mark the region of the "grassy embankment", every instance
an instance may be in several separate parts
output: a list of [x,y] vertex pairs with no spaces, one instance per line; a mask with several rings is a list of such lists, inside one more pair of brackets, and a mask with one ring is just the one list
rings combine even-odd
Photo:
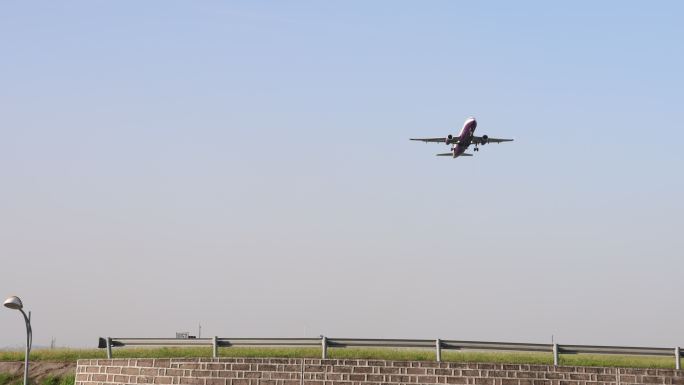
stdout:
[[[595,366],[645,368],[674,368],[674,357],[656,357],[578,354],[579,355],[561,355],[560,364],[566,366]],[[470,351],[466,352],[442,351],[442,360],[452,362],[478,362],[535,364],[552,365],[552,357],[551,353],[529,353],[485,352]],[[330,359],[373,359],[406,361],[410,360],[425,361],[435,360],[435,352],[426,350],[392,349],[338,349],[332,348],[327,351]],[[218,353],[222,357],[270,357],[293,358],[319,358],[321,353],[319,348],[221,348]],[[114,358],[158,358],[181,357],[211,357],[211,348],[119,348],[114,350]],[[78,359],[107,358],[104,349],[55,349],[53,350],[37,350],[31,353],[30,359],[40,361],[74,361]],[[23,352],[0,352],[0,361],[23,361]],[[59,382],[39,385],[60,385]],[[0,385],[7,385],[1,381]]]
[[[68,374],[63,376],[49,376],[42,379],[37,383],[30,381],[30,384],[35,385],[73,385],[75,381],[75,374]],[[0,385],[23,385],[23,374],[17,375],[13,375],[6,373],[0,373]]]

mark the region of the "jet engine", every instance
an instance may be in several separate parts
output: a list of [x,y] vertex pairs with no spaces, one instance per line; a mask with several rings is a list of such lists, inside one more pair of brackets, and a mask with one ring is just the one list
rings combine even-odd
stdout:
[[445,142],[445,144],[449,145],[453,137],[451,134],[449,134],[446,139]]
[[482,138],[482,143],[480,144],[485,145],[488,141],[488,137],[487,135],[483,135]]

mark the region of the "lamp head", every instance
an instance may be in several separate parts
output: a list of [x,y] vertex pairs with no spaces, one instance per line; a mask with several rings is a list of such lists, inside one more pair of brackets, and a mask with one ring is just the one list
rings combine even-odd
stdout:
[[19,310],[23,308],[23,306],[22,302],[20,298],[16,296],[11,296],[4,301],[4,306],[11,309]]

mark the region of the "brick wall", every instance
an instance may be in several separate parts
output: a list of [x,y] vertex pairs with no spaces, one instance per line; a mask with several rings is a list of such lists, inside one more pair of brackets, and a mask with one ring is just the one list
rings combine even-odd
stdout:
[[661,369],[643,369],[588,367],[557,367],[542,365],[396,361],[367,360],[235,358],[207,358],[173,359],[136,359],[78,360],[75,385],[163,384],[194,385],[348,385],[403,384],[462,384],[485,385],[622,385],[645,384],[684,385],[684,371]]

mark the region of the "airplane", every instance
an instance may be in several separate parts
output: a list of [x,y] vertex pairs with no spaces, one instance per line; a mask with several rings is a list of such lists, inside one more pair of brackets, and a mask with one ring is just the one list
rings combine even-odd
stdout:
[[447,137],[429,138],[412,138],[409,140],[417,141],[443,143],[447,145],[452,145],[451,152],[447,153],[440,153],[435,155],[440,156],[451,156],[454,158],[461,156],[473,156],[473,154],[465,152],[471,144],[475,145],[474,151],[479,151],[478,145],[484,145],[488,143],[497,143],[513,141],[513,139],[507,139],[491,138],[486,135],[480,136],[474,136],[474,132],[477,125],[477,121],[474,117],[470,117],[465,122],[461,130],[457,136],[448,135]]

